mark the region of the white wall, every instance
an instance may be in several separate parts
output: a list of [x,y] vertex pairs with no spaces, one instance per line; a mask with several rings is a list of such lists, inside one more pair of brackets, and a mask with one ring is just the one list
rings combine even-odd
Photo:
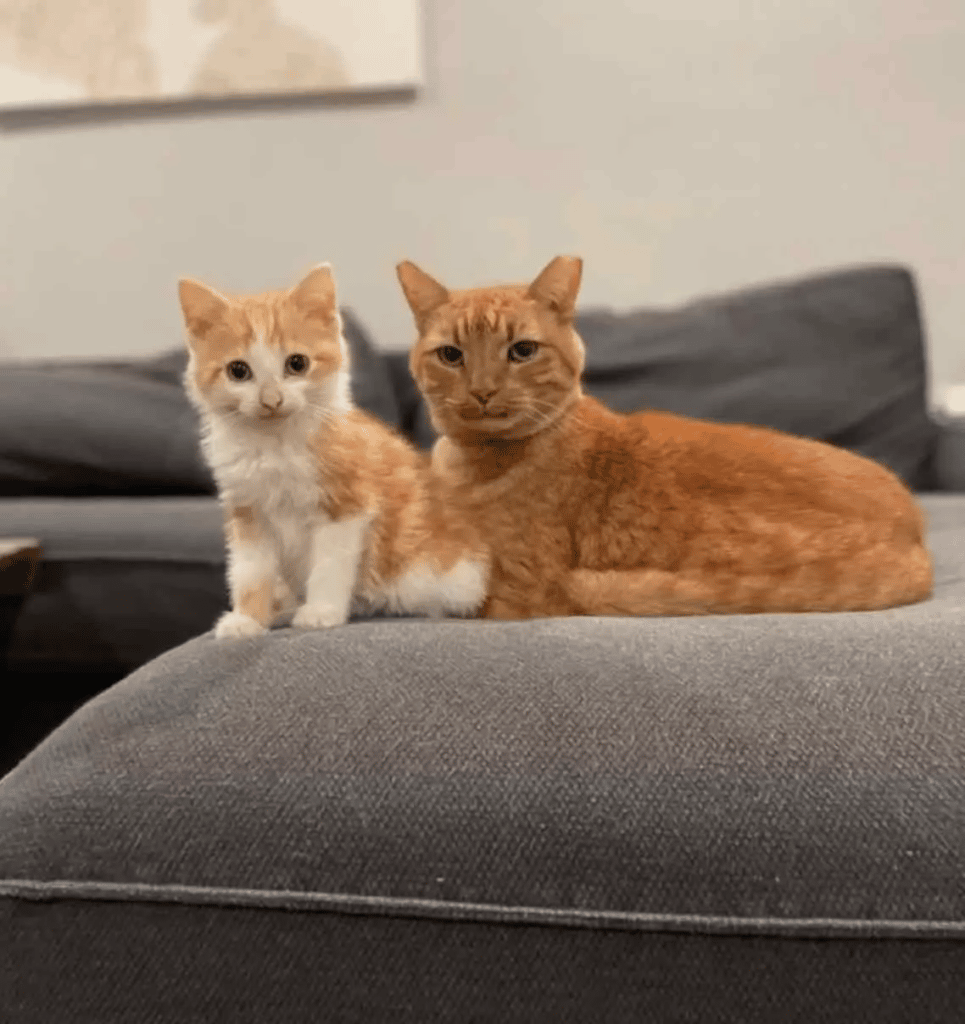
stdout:
[[382,346],[406,346],[413,332],[394,280],[393,262],[409,256],[454,286],[530,277],[557,251],[578,252],[587,259],[584,302],[624,305],[671,302],[691,295],[854,261],[901,260],[917,269],[927,313],[935,381],[965,380],[965,9],[959,0],[807,0],[593,0],[437,0],[426,9],[429,86],[414,103],[185,117],[10,126],[0,136],[0,354],[17,356],[141,352],[179,342],[174,280],[188,273],[231,291],[284,285],[315,260],[333,260],[346,302],[357,307]]

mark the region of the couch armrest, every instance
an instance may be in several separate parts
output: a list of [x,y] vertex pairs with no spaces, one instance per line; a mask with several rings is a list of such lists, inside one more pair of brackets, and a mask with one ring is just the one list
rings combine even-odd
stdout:
[[965,415],[955,415],[945,412],[933,412],[933,418],[938,426],[938,430],[932,460],[932,476],[934,489],[940,491],[965,492]]

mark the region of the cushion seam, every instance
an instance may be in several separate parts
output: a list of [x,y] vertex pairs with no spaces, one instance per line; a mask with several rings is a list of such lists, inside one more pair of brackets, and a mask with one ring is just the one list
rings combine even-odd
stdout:
[[746,917],[713,915],[667,914],[484,904],[401,897],[178,885],[61,880],[0,879],[0,898],[37,902],[125,902],[233,909],[255,909],[417,919],[500,925],[515,925],[743,937],[767,937],[796,939],[965,939],[965,923],[953,921]]

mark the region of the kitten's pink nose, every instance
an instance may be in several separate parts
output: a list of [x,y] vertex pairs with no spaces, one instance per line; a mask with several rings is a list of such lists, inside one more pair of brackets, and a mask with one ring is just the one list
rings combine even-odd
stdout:
[[259,397],[260,404],[265,408],[271,410],[277,410],[282,403],[282,395],[279,389],[272,387],[268,387],[261,390]]
[[470,394],[478,400],[484,407],[488,401],[495,393],[495,389],[491,389],[489,390],[470,390]]

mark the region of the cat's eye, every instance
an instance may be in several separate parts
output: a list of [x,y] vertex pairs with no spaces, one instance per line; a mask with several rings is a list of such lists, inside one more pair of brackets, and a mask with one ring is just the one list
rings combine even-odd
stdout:
[[528,340],[521,340],[513,344],[508,351],[508,357],[510,361],[519,362],[526,361],[532,358],[536,353],[538,347],[536,342]]
[[438,356],[441,361],[447,365],[454,366],[460,365],[463,360],[463,355],[462,350],[455,346],[449,345],[445,345],[436,350]]
[[239,360],[231,361],[227,366],[226,371],[229,377],[235,381],[246,381],[252,377],[250,366],[246,362]]
[[297,353],[289,356],[285,364],[286,371],[292,374],[300,375],[306,372],[309,365],[309,361],[308,357]]

